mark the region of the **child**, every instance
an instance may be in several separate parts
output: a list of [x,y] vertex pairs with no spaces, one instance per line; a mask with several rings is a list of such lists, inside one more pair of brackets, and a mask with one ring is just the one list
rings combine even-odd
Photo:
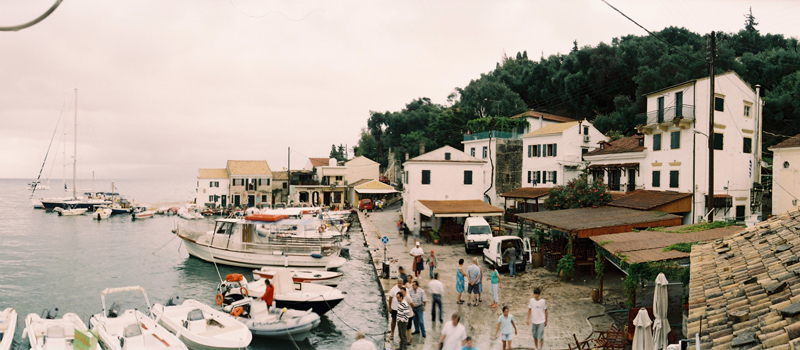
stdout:
[[518,334],[517,333],[517,329],[514,321],[513,315],[510,315],[508,306],[504,306],[502,310],[503,310],[503,314],[498,318],[498,322],[495,334],[495,337],[497,337],[497,333],[502,329],[502,341],[503,349],[511,349],[511,342],[514,336],[510,333],[513,326],[514,335]]
[[438,265],[437,259],[434,255],[434,250],[430,250],[430,255],[425,263],[429,265],[430,278],[433,279],[434,270]]
[[499,296],[498,287],[502,287],[502,283],[500,282],[499,273],[493,263],[490,267],[491,269],[490,277],[491,281],[491,290],[493,303],[488,306],[494,308],[498,307],[499,300]]
[[469,336],[468,335],[465,339],[465,344],[462,348],[462,350],[477,350],[477,349],[474,345],[473,339]]

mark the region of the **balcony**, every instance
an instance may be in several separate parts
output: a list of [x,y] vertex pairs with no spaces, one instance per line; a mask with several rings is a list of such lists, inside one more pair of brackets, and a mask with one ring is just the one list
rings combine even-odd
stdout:
[[470,134],[465,134],[463,137],[463,141],[471,141],[491,138],[500,139],[520,139],[521,134],[514,132],[492,131],[487,131],[485,132],[476,133]]
[[695,119],[694,105],[683,105],[679,107],[674,106],[663,110],[658,110],[640,114],[635,116],[635,124],[640,131],[644,133],[650,133],[656,128],[660,128],[666,131],[671,124],[685,129],[691,127]]

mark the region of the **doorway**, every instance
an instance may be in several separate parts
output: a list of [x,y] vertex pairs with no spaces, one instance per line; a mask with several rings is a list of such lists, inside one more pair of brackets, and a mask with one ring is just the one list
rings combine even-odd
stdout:
[[226,195],[222,195],[221,198],[221,207],[225,208],[227,205]]
[[636,169],[629,169],[628,172],[628,186],[627,191],[630,192],[635,190],[636,188],[636,180],[635,182],[636,176]]
[[253,195],[248,195],[248,201],[247,206],[250,207],[254,207],[255,205],[255,196]]
[[239,196],[238,194],[233,196],[233,204],[235,207],[239,207],[240,205],[240,194]]

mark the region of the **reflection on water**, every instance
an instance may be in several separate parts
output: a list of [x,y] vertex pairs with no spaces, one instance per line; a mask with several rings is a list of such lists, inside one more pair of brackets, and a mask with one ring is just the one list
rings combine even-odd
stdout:
[[[212,305],[219,277],[230,273],[241,273],[250,278],[252,270],[211,264],[188,256],[180,241],[171,231],[181,219],[174,216],[132,221],[128,215],[117,215],[99,222],[87,216],[64,217],[31,208],[25,180],[0,180],[0,264],[0,310],[12,306],[20,314],[13,350],[28,350],[29,344],[21,338],[26,314],[59,307],[60,313],[75,312],[85,320],[101,310],[100,292],[106,288],[141,284],[146,290],[151,303],[162,303],[173,293],[184,299],[195,299]],[[374,335],[377,344],[382,348],[382,336],[376,335],[386,331],[386,321],[382,313],[384,305],[367,250],[363,247],[363,236],[353,235],[351,257],[341,270],[346,272],[339,288],[347,293],[346,300],[321,318],[321,324],[306,341],[299,343],[255,338],[249,349],[253,350],[280,349],[348,349],[358,329]],[[194,180],[182,182],[152,181],[117,181],[116,185],[123,195],[128,194],[124,189],[131,189],[137,202],[180,202],[193,195]],[[121,296],[124,306],[143,308],[140,295]],[[62,194],[45,191],[41,195],[56,197]],[[201,226],[212,223],[199,220],[190,224]],[[98,179],[97,188],[107,185]]]

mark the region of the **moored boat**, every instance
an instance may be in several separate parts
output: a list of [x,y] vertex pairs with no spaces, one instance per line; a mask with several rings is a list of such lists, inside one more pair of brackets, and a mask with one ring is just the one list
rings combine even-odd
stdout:
[[113,210],[109,208],[105,207],[98,207],[92,214],[92,218],[98,220],[104,219],[108,219],[111,215],[113,212]]
[[57,207],[54,211],[58,213],[59,216],[73,216],[82,215],[88,211],[88,208],[79,208],[73,205],[68,205],[64,207]]
[[5,308],[0,314],[0,350],[9,350],[11,346],[14,336],[16,328],[17,318],[17,313],[15,309],[11,308]]
[[236,302],[231,305],[234,314],[240,313],[236,318],[239,322],[243,323],[254,335],[263,337],[290,340],[294,342],[300,342],[305,340],[310,332],[320,324],[320,316],[311,310],[295,310],[275,307],[269,308],[264,301],[248,298]]
[[[313,309],[315,313],[322,315],[339,304],[344,298],[344,293],[335,288],[318,284],[293,282],[288,270],[279,268],[271,280],[271,284],[274,288],[274,302],[276,307],[301,310]],[[237,279],[228,278],[218,285],[217,289],[223,304],[227,305],[224,309],[232,312],[231,303],[250,297],[261,297],[266,291],[265,279],[249,282],[243,277]]]
[[[339,272],[304,269],[290,269],[288,271],[292,278],[293,282],[298,283],[311,283],[324,285],[333,287],[337,286],[343,277],[343,273]],[[261,269],[253,270],[253,276],[254,280],[265,278],[266,279],[272,279],[278,271],[279,269],[272,267],[262,267]]]
[[178,306],[173,302],[178,297],[171,297],[164,305],[158,304],[153,305],[153,314],[158,323],[177,336],[191,350],[234,350],[246,348],[252,340],[252,335],[248,327],[230,315],[216,310],[196,300],[187,300]]
[[27,338],[29,342],[31,350],[63,350],[82,349],[101,350],[98,340],[91,332],[89,332],[87,327],[77,314],[73,313],[66,313],[60,318],[55,318],[55,315],[51,315],[48,309],[46,315],[43,313],[44,318],[32,313],[27,315],[25,321],[26,326],[22,336]]

